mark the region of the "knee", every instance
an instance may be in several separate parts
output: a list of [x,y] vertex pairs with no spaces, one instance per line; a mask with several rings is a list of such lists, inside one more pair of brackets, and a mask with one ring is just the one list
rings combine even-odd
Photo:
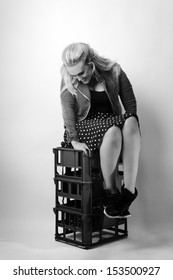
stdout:
[[112,126],[114,127],[109,128],[105,135],[103,139],[103,143],[104,141],[106,142],[111,146],[116,147],[114,148],[118,148],[121,147],[122,137],[120,129],[118,127]]
[[136,118],[134,117],[129,117],[125,122],[124,126],[123,131],[124,132],[129,135],[138,135],[139,133],[139,126]]

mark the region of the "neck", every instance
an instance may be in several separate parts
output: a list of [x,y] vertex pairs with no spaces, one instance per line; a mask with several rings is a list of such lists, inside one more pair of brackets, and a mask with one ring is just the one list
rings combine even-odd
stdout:
[[95,87],[98,82],[94,76],[92,76],[92,77],[88,85],[89,85],[90,89],[91,88]]

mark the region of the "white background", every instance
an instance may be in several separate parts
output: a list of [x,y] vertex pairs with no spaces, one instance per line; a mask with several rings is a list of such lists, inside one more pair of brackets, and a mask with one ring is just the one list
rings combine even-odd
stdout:
[[[0,151],[1,174],[0,179],[0,233],[1,259],[143,259],[172,259],[173,253],[173,241],[172,237],[173,227],[173,190],[172,186],[173,148],[173,134],[172,125],[173,117],[172,102],[173,82],[172,71],[173,51],[173,9],[171,0],[27,0],[0,0],[0,33],[1,39],[0,52],[1,56],[0,69],[0,120],[1,124]],[[87,251],[59,243],[54,241],[54,215],[52,209],[54,205],[53,158],[52,148],[60,145],[62,140],[63,128],[59,95],[61,55],[63,49],[68,43],[82,41],[90,44],[99,54],[117,61],[122,67],[131,81],[138,103],[138,112],[140,119],[142,135],[142,143],[137,184],[139,195],[131,208],[132,217],[129,221],[129,239],[105,245],[91,251]]]

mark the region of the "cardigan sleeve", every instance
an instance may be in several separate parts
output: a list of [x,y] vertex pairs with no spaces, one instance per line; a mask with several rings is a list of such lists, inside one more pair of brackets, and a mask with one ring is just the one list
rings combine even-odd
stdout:
[[136,114],[137,112],[137,108],[136,99],[133,90],[132,86],[125,72],[121,69],[121,71],[119,77],[119,95],[125,110],[127,113]]
[[67,141],[69,144],[72,140],[77,141],[78,141],[78,137],[76,129],[76,122],[75,103],[75,98],[67,89],[61,93],[61,97],[62,115],[64,123],[64,127],[67,132]]

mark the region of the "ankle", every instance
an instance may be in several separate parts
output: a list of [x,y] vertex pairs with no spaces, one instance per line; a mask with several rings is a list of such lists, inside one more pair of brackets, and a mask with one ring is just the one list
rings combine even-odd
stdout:
[[111,188],[105,188],[105,190],[111,194],[116,194],[115,190]]
[[126,189],[133,194],[135,194],[135,187],[128,187],[130,186],[127,187],[124,183],[123,188],[124,189]]

